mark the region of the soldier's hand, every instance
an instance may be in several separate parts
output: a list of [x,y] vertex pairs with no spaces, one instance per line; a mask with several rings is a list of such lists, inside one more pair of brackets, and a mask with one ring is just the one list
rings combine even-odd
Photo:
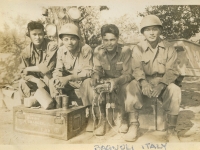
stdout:
[[152,90],[152,88],[150,84],[145,80],[143,80],[142,82],[141,80],[142,92],[142,93],[150,98],[151,98],[152,94],[151,96]]
[[60,80],[61,87],[63,87],[69,83],[70,79],[70,77],[68,76],[64,76],[66,77],[58,77],[59,82]]
[[153,97],[158,97],[161,93],[161,91],[167,86],[165,84],[161,83],[159,83],[154,89],[153,87],[152,96]]
[[54,78],[53,84],[55,88],[60,88],[61,86],[61,85],[60,81],[56,78],[55,80]]
[[114,91],[112,90],[117,90],[118,88],[118,80],[116,79],[111,79],[109,80],[110,84],[110,92]]
[[92,87],[94,87],[98,84],[96,83],[99,83],[100,79],[99,75],[95,74],[93,74],[91,79],[91,83],[90,83]]

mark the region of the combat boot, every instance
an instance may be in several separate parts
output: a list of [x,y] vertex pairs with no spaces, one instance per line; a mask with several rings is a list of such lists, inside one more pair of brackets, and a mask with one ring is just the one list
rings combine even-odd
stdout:
[[101,136],[105,135],[106,129],[106,121],[105,110],[105,106],[103,105],[98,106],[100,107],[94,107],[95,115],[96,113],[96,118],[98,119],[98,123],[97,128],[94,130],[94,134],[97,136]]
[[86,128],[86,132],[93,132],[95,129],[97,125],[97,119],[96,119],[94,111],[91,109],[93,109],[91,105],[88,109],[89,109],[88,116],[88,120]]
[[101,136],[105,135],[106,129],[106,121],[105,114],[102,114],[101,119],[99,119],[99,122],[96,129],[94,130],[94,134],[97,136]]
[[138,112],[136,111],[137,112],[133,112],[129,113],[129,127],[128,131],[124,136],[124,140],[130,142],[134,142],[137,138],[138,131],[139,127],[138,116]]
[[119,128],[119,132],[122,133],[127,133],[128,131],[128,127],[129,129],[128,124],[128,115],[129,114],[125,113],[120,117],[121,123]]
[[167,118],[167,138],[168,142],[180,142],[179,138],[178,137],[177,132],[175,128],[176,128],[176,126],[178,115],[169,115],[168,113]]

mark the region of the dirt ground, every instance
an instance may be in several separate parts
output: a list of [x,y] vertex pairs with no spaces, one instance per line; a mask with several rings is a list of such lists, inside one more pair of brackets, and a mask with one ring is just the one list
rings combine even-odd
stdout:
[[[84,131],[77,136],[67,141],[48,137],[46,136],[34,135],[17,132],[13,130],[13,112],[5,108],[1,108],[0,111],[0,144],[3,145],[31,144],[38,144],[36,145],[43,144],[83,144],[106,143],[127,143],[123,139],[123,133],[116,133],[113,129],[108,132],[105,136],[99,137],[94,136],[93,133],[88,133]],[[181,142],[200,142],[200,81],[194,81],[190,79],[183,82],[182,87],[182,100],[179,118],[178,119],[177,129],[179,138]],[[165,131],[145,130],[140,129],[139,136],[135,143],[142,143],[146,142],[153,143],[166,143],[165,135]]]

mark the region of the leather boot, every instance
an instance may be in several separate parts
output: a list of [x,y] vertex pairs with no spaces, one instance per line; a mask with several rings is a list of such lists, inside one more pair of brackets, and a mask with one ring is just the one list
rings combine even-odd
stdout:
[[167,138],[168,142],[180,142],[179,138],[178,137],[177,132],[175,128],[176,128],[177,118],[178,120],[178,115],[169,115],[168,113],[167,118]]
[[128,115],[129,114],[125,113],[120,117],[121,123],[119,128],[119,132],[122,133],[127,133],[128,131],[128,127],[129,129],[128,124]]
[[95,114],[92,114],[95,112],[92,110],[92,106],[90,106],[89,109],[89,113],[88,120],[86,128],[86,132],[93,132],[95,129],[97,125],[97,120],[95,116]]
[[[105,110],[105,106],[103,105],[101,105],[98,107],[94,107],[95,112],[96,116],[97,120],[98,118],[98,123],[97,127],[94,131],[94,134],[97,136],[103,136],[105,134],[106,130],[106,121]],[[99,112],[99,108],[100,107],[101,112],[100,110]]]
[[137,138],[138,131],[139,127],[138,116],[138,112],[136,111],[137,112],[133,112],[129,113],[129,127],[128,131],[124,136],[124,140],[130,142],[134,142]]

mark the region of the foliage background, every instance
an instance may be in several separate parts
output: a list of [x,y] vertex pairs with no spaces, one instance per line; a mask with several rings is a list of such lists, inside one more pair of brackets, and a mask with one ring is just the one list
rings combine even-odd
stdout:
[[[109,11],[109,7],[105,6],[81,6],[77,7],[81,12],[81,17],[79,21],[73,21],[70,17],[67,12],[71,7],[54,7],[53,6],[46,8],[40,8],[43,9],[48,9],[48,16],[42,15],[41,13],[41,18],[39,20],[45,25],[49,23],[57,24],[59,30],[62,25],[68,22],[74,22],[75,24],[79,24],[82,32],[82,35],[86,43],[90,45],[93,49],[101,43],[100,29],[103,24],[110,23],[116,24],[119,28],[120,32],[120,38],[119,42],[122,44],[136,44],[140,39],[139,28],[136,24],[134,19],[132,15],[125,14],[125,15],[117,17],[106,19],[108,20],[102,18],[102,12],[106,13],[106,11]],[[199,33],[200,27],[200,5],[160,5],[158,6],[152,6],[146,7],[145,12],[139,12],[138,15],[139,17],[148,15],[149,14],[154,14],[158,16],[161,20],[163,24],[163,37],[170,39],[184,38],[189,39],[197,33]],[[21,16],[11,19],[12,23],[15,28],[12,28],[7,24],[4,25],[4,30],[0,34],[0,83],[3,84],[7,83],[12,84],[13,81],[19,79],[19,72],[18,68],[20,61],[20,53],[30,41],[28,37],[25,36],[26,28],[27,22],[28,24],[28,19]]]
[[160,5],[158,6],[150,6],[145,9],[145,12],[141,13],[139,13],[139,16],[145,16],[149,14],[153,14],[158,16],[162,22],[163,24],[163,36],[169,39],[176,39],[183,38],[188,39],[190,38],[200,31],[200,5]]
[[26,19],[19,16],[16,18],[11,20],[15,27],[16,28],[9,28],[11,27],[7,24],[4,25],[4,31],[2,32],[0,32],[0,83],[8,83],[10,84],[14,82],[12,81],[19,79],[19,72],[18,68],[20,61],[20,54],[30,40],[25,36],[26,26],[27,19],[26,21]]

